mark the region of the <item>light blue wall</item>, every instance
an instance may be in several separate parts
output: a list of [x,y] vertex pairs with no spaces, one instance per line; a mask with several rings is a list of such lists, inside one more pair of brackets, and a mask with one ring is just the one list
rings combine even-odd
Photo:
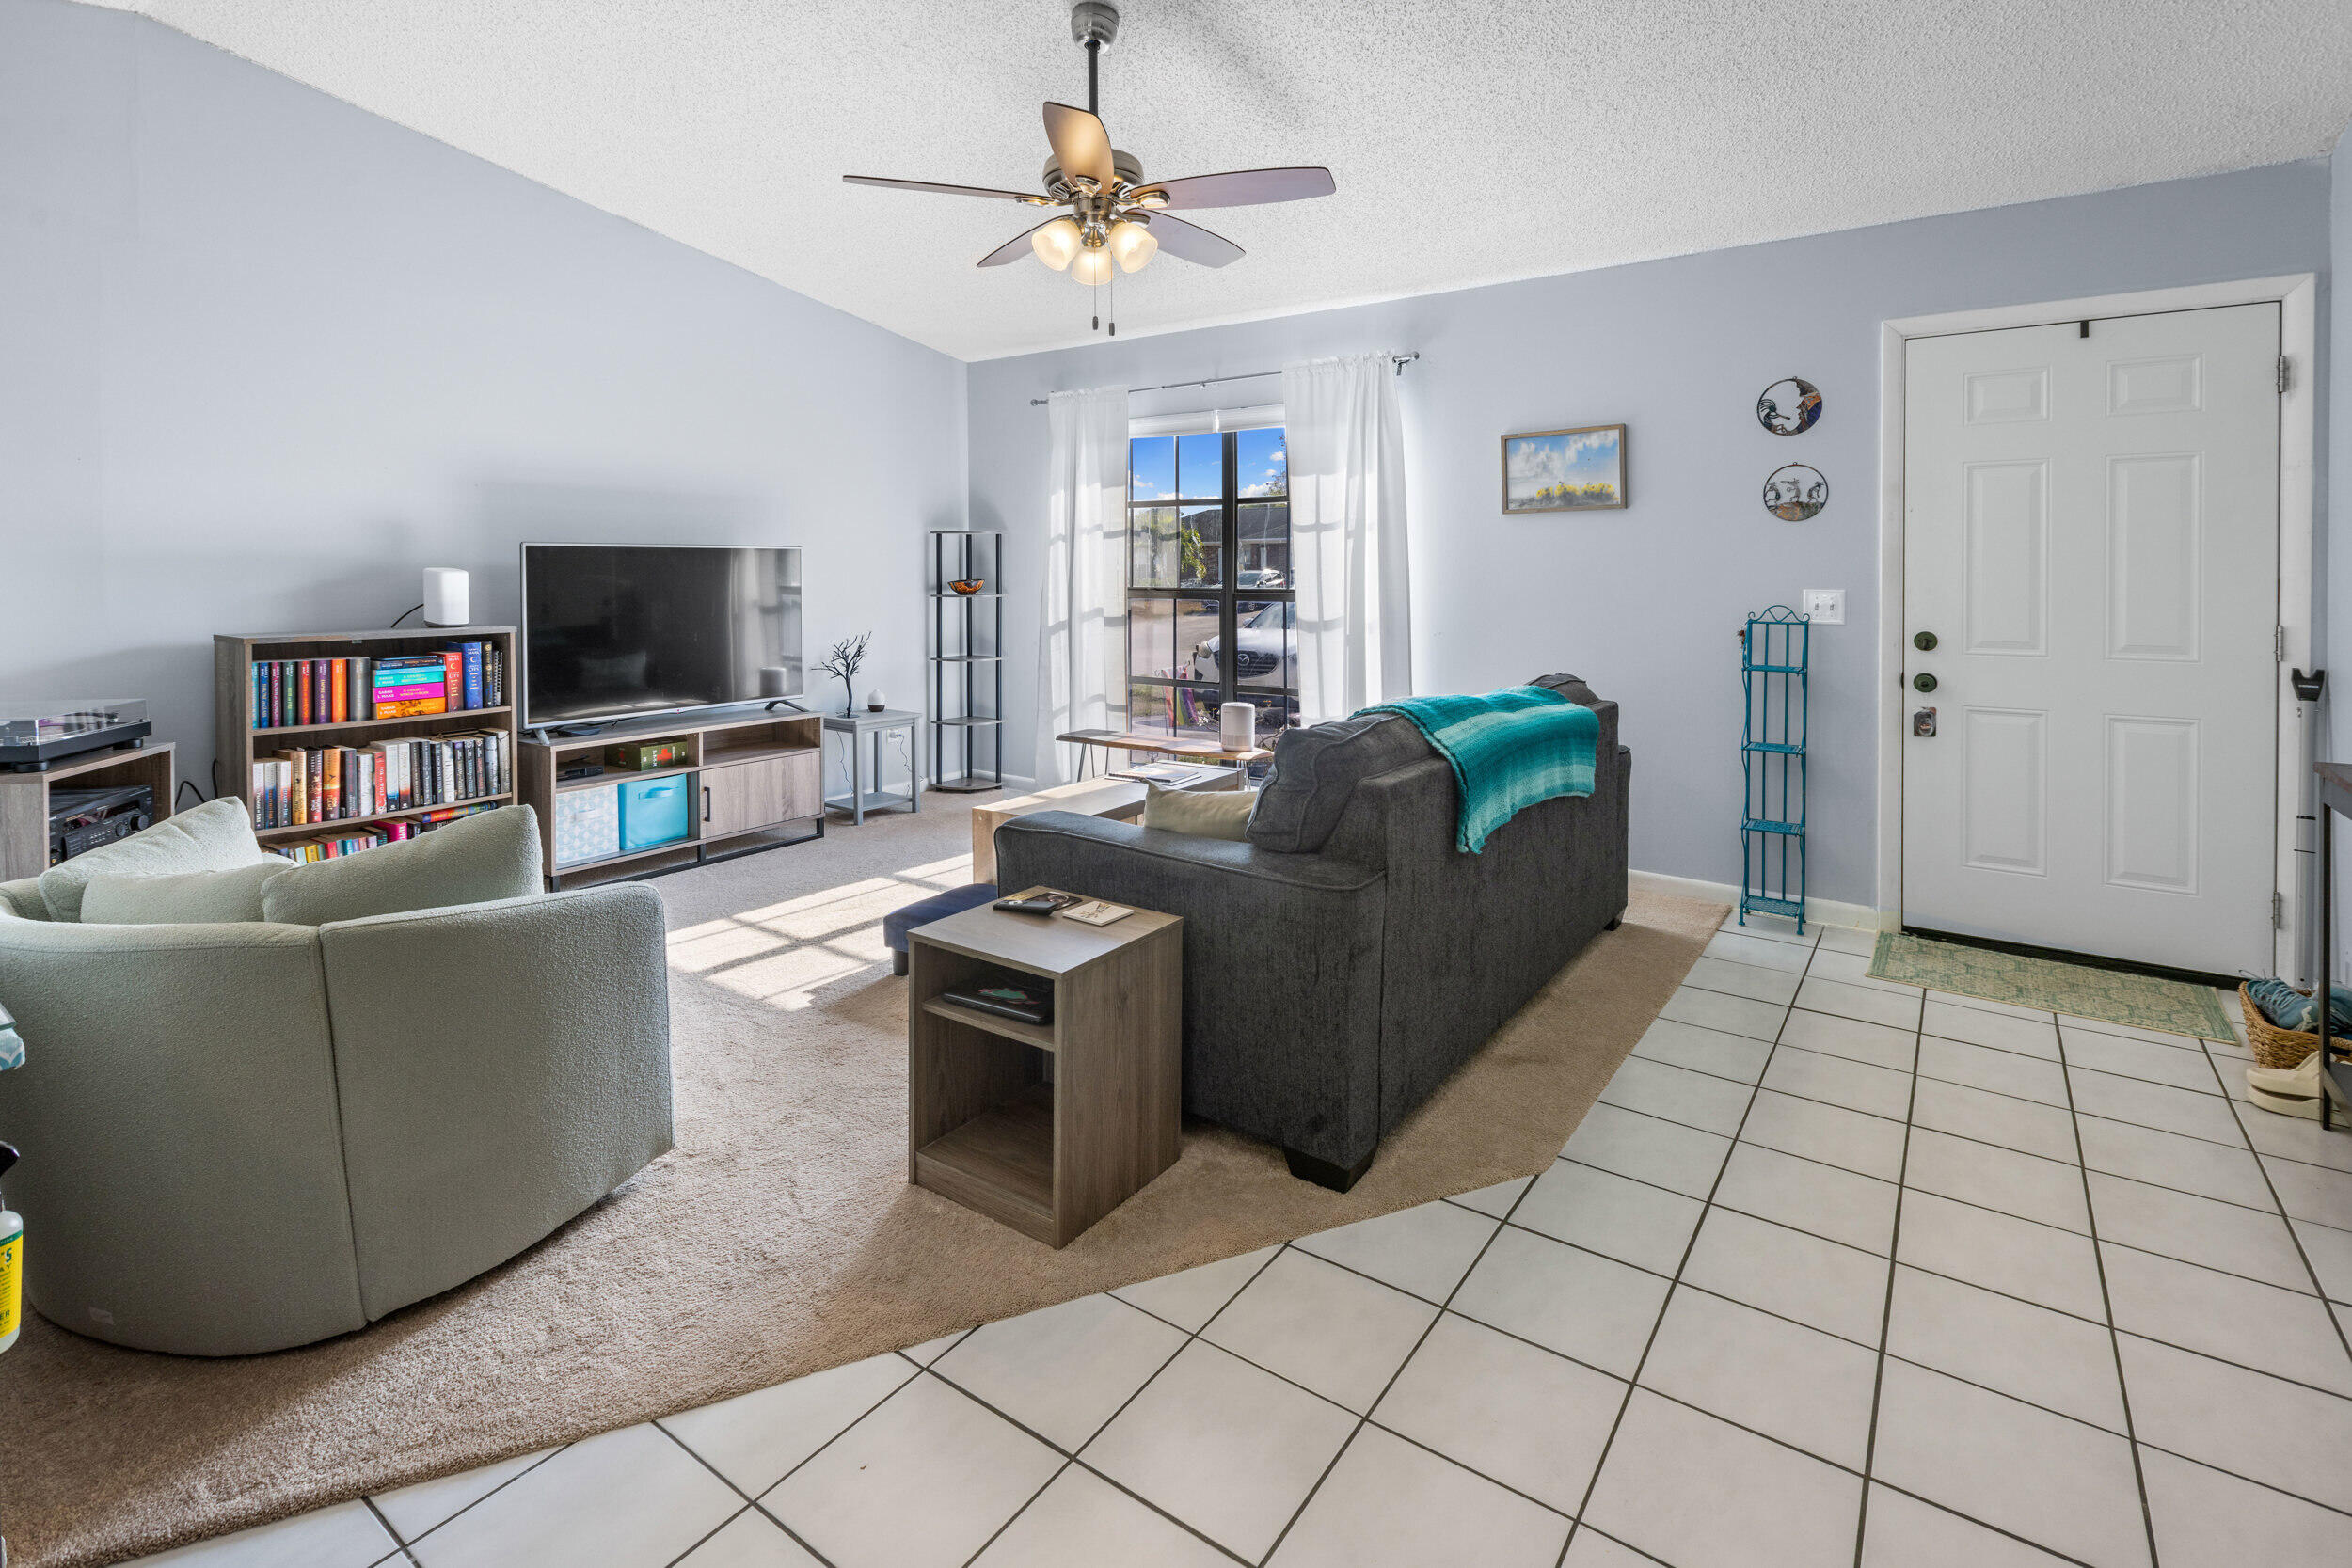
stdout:
[[965,371],[961,363],[140,18],[52,0],[0,0],[0,695],[146,695],[185,776],[205,781],[211,752],[212,633],[380,626],[416,602],[422,565],[471,568],[477,620],[513,621],[520,539],[792,544],[806,547],[811,654],[844,633],[875,630],[866,681],[906,700],[922,689],[923,530],[962,526]]
[[[2318,750],[2319,756],[2341,759],[2352,754],[2352,736],[2332,717],[2335,712],[2350,712],[2342,696],[2344,681],[2352,680],[2352,309],[2331,309],[2322,326],[2331,349],[2328,373],[2322,383],[2327,437],[2322,449],[2336,483],[2323,491],[2330,525],[2321,531],[2322,577],[2328,603],[2338,609],[2326,621],[2328,728]],[[2332,154],[2329,218],[2332,254],[2352,259],[2352,130],[2346,131]],[[2337,984],[2352,976],[2352,927],[2347,927],[2344,891],[2337,897],[2337,953],[2330,974]],[[2352,891],[2352,840],[2339,821],[2336,888]]]
[[[971,526],[1008,531],[1008,580],[1017,607],[1033,602],[1047,436],[1045,413],[1028,401],[1053,388],[1172,380],[1263,370],[1303,356],[1387,349],[1422,352],[1403,382],[1411,505],[1417,683],[1422,691],[1482,690],[1547,671],[1571,670],[1623,704],[1623,735],[1636,752],[1632,863],[1645,869],[1728,883],[1738,879],[1740,691],[1735,634],[1743,613],[1822,586],[1847,591],[1847,625],[1819,634],[1814,680],[1812,893],[1864,904],[1874,900],[1875,642],[1878,610],[1879,324],[1885,318],[2328,268],[2330,168],[2312,161],[1386,303],[978,363],[970,372]],[[1498,436],[1507,431],[1628,423],[1629,511],[1558,518],[1505,517],[1500,513]],[[1811,523],[1783,524],[1759,510],[1765,474],[1791,460],[1814,465],[1832,481],[1833,503]],[[1752,415],[1758,390],[1788,374],[1815,381],[1827,399],[1821,424],[1793,439],[1764,433]],[[1028,758],[1035,613],[1010,616],[1008,754],[1018,767]],[[1226,403],[1275,401],[1279,384],[1265,380],[1218,389]],[[1180,405],[1156,393],[1136,411]]]

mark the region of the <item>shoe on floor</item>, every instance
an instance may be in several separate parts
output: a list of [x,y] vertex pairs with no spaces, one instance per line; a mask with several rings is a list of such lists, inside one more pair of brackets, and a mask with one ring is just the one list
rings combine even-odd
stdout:
[[2305,1095],[2280,1095],[2254,1086],[2249,1083],[2248,1091],[2250,1101],[2259,1108],[2280,1114],[2315,1121],[2319,1119],[2319,1100],[2316,1094]]
[[2272,1069],[2250,1065],[2246,1069],[2246,1082],[2250,1089],[2258,1089],[2275,1096],[2315,1096],[2319,1091],[2318,1053],[2313,1051],[2293,1069]]

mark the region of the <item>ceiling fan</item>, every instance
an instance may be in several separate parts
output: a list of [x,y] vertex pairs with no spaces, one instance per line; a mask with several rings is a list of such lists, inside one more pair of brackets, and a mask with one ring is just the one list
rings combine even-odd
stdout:
[[1116,40],[1120,17],[1105,0],[1082,0],[1072,8],[1071,32],[1087,55],[1088,108],[1049,102],[1043,104],[1043,122],[1052,153],[1042,168],[1042,194],[860,175],[843,176],[848,183],[1009,200],[1035,207],[1067,209],[979,259],[980,268],[1009,264],[1026,250],[1046,265],[1091,287],[1112,280],[1116,269],[1134,274],[1161,250],[1196,264],[1221,268],[1245,255],[1240,245],[1171,214],[1173,211],[1273,203],[1330,195],[1337,188],[1328,168],[1315,166],[1264,168],[1145,182],[1139,159],[1114,147],[1097,112],[1099,53]]

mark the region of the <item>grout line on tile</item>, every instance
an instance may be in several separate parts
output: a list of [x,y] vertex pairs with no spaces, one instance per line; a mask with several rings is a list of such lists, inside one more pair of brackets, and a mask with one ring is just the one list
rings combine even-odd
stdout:
[[[719,1533],[748,1513],[757,1512],[756,1505],[747,1502],[745,1506],[733,1512],[708,1531],[665,1563],[664,1568],[675,1568]],[[741,1495],[739,1487],[737,1494]]]
[[2083,1149],[2078,1116],[2074,1103],[2074,1079],[2061,1029],[2060,1049],[2061,1078],[2065,1081],[2072,1127],[2095,1263],[2129,1449],[2142,1511],[2143,1526],[2151,1563],[2160,1560],[2147,1483],[2132,1412],[2132,1392],[2125,1376],[2103,1250],[2099,1243],[2098,1222]]
[[[1908,1181],[1908,1155],[1915,1121],[1921,1036],[1914,1034],[1913,1069],[1907,1101],[1893,1224],[1888,1236],[1886,1283],[1874,1369],[1873,1384],[1855,1533],[1853,1565],[1862,1568],[1877,1435],[1891,1325],[1893,1297],[1899,1266],[1897,1261],[1905,1197],[1911,1190]],[[1924,1024],[1924,1003],[1920,1020]]]
[[[1534,1182],[1531,1180],[1513,1200],[1500,1223],[1486,1239],[1470,1263],[1439,1306],[1439,1309],[1416,1339],[1411,1349],[1391,1372],[1377,1394],[1367,1402],[1365,1413],[1359,1418],[1355,1427],[1294,1511],[1262,1560],[1270,1560],[1280,1547],[1370,1418],[1370,1413],[1377,1409],[1405,1370],[1418,1354],[1436,1326],[1451,1308],[1451,1303],[1476,1270],[1494,1243],[1509,1227],[1510,1218],[1534,1189]],[[1574,1524],[1572,1519],[1568,1537],[1573,1537]],[[1481,1474],[1481,1479],[1492,1480],[1472,1469],[1471,1474]],[[1460,1464],[1448,1458],[1448,1463]]]
[[[404,1546],[422,1542],[433,1533],[497,1495],[565,1451],[572,1444],[560,1444],[550,1449],[526,1467],[490,1490],[421,1531],[413,1541],[404,1542]],[[371,1493],[367,1498],[372,1508],[375,1507],[374,1495]],[[402,1539],[396,1530],[393,1534],[396,1541]]]
[[[903,1378],[880,1399],[867,1406],[801,1460],[794,1465],[774,1481],[753,1499],[755,1503],[777,1489],[802,1467],[831,1447],[848,1433],[922,1375],[923,1369],[914,1368],[908,1376]],[[707,1461],[665,1426],[660,1418],[651,1424],[660,1427],[664,1433],[678,1443],[700,1461],[707,1465]],[[768,1511],[763,1507],[763,1513]],[[775,1516],[771,1513],[770,1517]]]
[[2137,1446],[2242,1481],[2280,1496],[2290,1497],[2352,1519],[2352,1510],[2296,1493],[2279,1485],[2275,1481],[2228,1468],[2208,1459],[2201,1459],[2152,1442],[2141,1441]]
[[[2284,1207],[2265,1157],[2256,1149],[2255,1164],[2261,1173],[2264,1183],[2285,1224],[2289,1239],[2312,1283],[2313,1289],[2324,1304],[2330,1299],[2324,1283],[2320,1280],[2300,1235],[2291,1221],[2286,1219]],[[2348,1337],[2344,1315],[2328,1307],[2327,1315],[2334,1328],[2340,1343],[2345,1350],[2347,1357],[2352,1357],[2352,1337]],[[2247,1123],[2246,1111],[2234,1098],[2225,1095],[2224,1099],[2250,1148],[2252,1140]]]
[[[1712,1179],[1698,1219],[1687,1240],[1665,1299],[1661,1301],[1631,1375],[1626,1381],[1626,1389],[1579,1504],[1567,1537],[1555,1562],[1555,1568],[1564,1568],[1578,1529],[1589,1509],[1640,1379],[1690,1258],[1714,1207],[1715,1196],[1728,1168],[1730,1149],[1726,1148]],[[1750,1095],[1730,1141],[1736,1148],[1756,1101],[1756,1094]],[[1766,1061],[1766,1072],[1782,1047],[1777,1037],[1785,1033],[1794,1004],[1784,1009],[1782,1023]],[[1810,971],[1816,948],[1808,953],[1804,967],[1798,972],[1800,986]]]
[[[755,1510],[768,1519],[819,1562],[825,1564],[827,1568],[834,1568],[833,1560],[817,1550],[814,1545],[795,1531],[772,1512],[760,1505],[759,1501],[743,1488],[738,1485],[658,1421],[647,1423],[659,1431],[695,1462],[712,1474],[720,1482],[744,1500],[747,1509],[737,1511],[737,1514],[730,1514],[728,1522],[744,1512]],[[893,1390],[893,1396],[908,1385],[902,1383],[898,1388]],[[866,1417],[862,1414],[857,1420],[863,1420]],[[852,1420],[851,1426],[858,1424]],[[777,1484],[781,1485],[781,1477]],[[724,1522],[718,1528],[723,1528]],[[695,1544],[702,1544],[699,1540]],[[715,1529],[709,1534],[717,1533]],[[914,1381],[909,1378],[908,1383]],[[866,1414],[871,1414],[870,1409]]]
[[390,1523],[372,1496],[364,1495],[359,1499],[374,1518],[387,1536],[395,1543],[395,1550],[378,1559],[373,1568],[377,1568],[397,1559],[405,1561],[417,1568],[418,1560],[397,1530],[393,1529]]
[[988,1550],[1048,1488],[1075,1464],[1074,1459],[1065,1455],[1063,1461],[1029,1497],[992,1531],[963,1562],[967,1568]]
[[1994,1534],[2021,1544],[2058,1561],[2075,1565],[2079,1568],[2097,1568],[2057,1548],[1923,1496],[1900,1485],[1879,1480],[1873,1483],[1923,1505],[1964,1520]]

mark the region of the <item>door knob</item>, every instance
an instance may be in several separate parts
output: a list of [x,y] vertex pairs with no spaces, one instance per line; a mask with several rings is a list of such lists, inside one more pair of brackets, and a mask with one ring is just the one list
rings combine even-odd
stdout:
[[1938,639],[1934,633],[1928,631],[1920,631],[1915,635],[1913,641],[1915,647],[1921,651],[1932,651],[1938,644]]
[[1912,721],[1912,733],[1916,737],[1933,737],[1936,734],[1936,708],[1930,706],[1915,711]]
[[1912,683],[1915,689],[1923,693],[1931,692],[1937,689],[1937,679],[1932,673],[1921,673],[1914,677]]

